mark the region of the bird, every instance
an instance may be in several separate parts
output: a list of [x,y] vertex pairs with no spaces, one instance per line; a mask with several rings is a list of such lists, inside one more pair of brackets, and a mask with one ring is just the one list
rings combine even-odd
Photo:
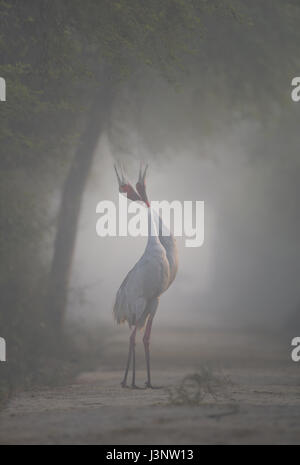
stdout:
[[119,185],[119,192],[127,195],[128,200],[141,202],[148,208],[148,236],[146,248],[142,256],[125,277],[117,293],[113,310],[114,316],[118,324],[126,322],[132,330],[129,340],[129,349],[125,371],[121,386],[128,387],[127,380],[130,364],[132,359],[132,376],[131,389],[139,389],[135,381],[135,345],[136,333],[138,329],[144,329],[143,341],[145,353],[147,376],[145,387],[155,389],[151,382],[150,359],[150,338],[153,320],[159,304],[160,297],[169,287],[176,277],[178,266],[178,257],[176,241],[174,237],[166,227],[161,218],[151,207],[146,191],[146,176],[148,165],[144,167],[141,162],[136,191],[125,175],[122,165],[119,166],[120,174],[116,164],[114,165]]

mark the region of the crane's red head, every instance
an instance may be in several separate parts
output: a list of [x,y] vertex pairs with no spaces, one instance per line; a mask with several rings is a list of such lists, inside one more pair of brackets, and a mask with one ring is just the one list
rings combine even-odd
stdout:
[[119,166],[120,171],[120,175],[119,173],[116,164],[114,166],[118,181],[119,187],[119,192],[125,194],[126,194],[128,199],[134,201],[138,201],[142,200],[131,184],[125,176],[121,163]]
[[146,192],[146,184],[145,180],[148,167],[148,164],[146,165],[144,169],[143,170],[142,164],[141,164],[139,172],[139,178],[137,183],[136,184],[136,189],[141,199],[147,206],[148,207],[150,207],[150,202],[149,204],[148,198]]

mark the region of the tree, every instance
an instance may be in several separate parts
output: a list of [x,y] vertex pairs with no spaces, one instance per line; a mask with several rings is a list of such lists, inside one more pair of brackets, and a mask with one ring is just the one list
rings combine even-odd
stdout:
[[68,175],[64,184],[57,226],[57,231],[54,246],[54,251],[49,280],[49,286],[47,300],[46,316],[51,328],[57,332],[61,329],[63,314],[66,304],[68,285],[73,253],[76,237],[77,227],[82,197],[92,162],[93,157],[99,137],[99,133],[104,130],[106,123],[112,99],[110,82],[102,85],[95,96],[95,101],[90,110],[86,123],[86,127],[82,134]]
[[191,35],[199,25],[199,17],[193,1],[169,0],[162,3],[158,1],[149,2],[136,0],[126,1],[107,1],[97,2],[90,0],[86,5],[84,13],[80,12],[80,1],[75,6],[75,15],[72,11],[74,31],[86,40],[88,49],[93,49],[92,58],[97,64],[100,56],[99,70],[96,65],[95,73],[100,81],[100,88],[93,97],[94,102],[87,117],[84,129],[63,189],[49,283],[49,289],[47,305],[47,313],[52,327],[57,334],[61,330],[67,296],[67,291],[82,196],[98,139],[108,120],[113,100],[113,93],[123,80],[141,66],[148,65],[159,71],[170,81],[173,77],[173,71],[179,64],[182,53],[188,49],[187,44]]
[[[177,71],[184,68],[184,56],[191,55],[202,57],[207,63],[211,57],[201,55],[199,44],[203,29],[203,22],[215,22],[215,27],[225,31],[224,42],[233,43],[236,39],[236,34],[242,32],[232,24],[232,32],[225,21],[217,22],[215,13],[225,13],[236,20],[236,23],[248,23],[241,26],[246,30],[252,13],[260,31],[270,6],[255,4],[250,8],[244,8],[244,15],[240,13],[241,2],[225,2],[198,0],[179,0],[153,1],[129,0],[102,1],[88,0],[82,12],[80,0],[69,5],[70,25],[73,34],[80,42],[84,42],[89,59],[86,63],[88,70],[93,73],[95,80],[100,82],[101,89],[97,91],[90,88],[89,96],[93,103],[86,121],[86,128],[83,132],[64,186],[50,277],[47,311],[56,332],[61,328],[66,301],[68,282],[71,266],[81,201],[97,141],[108,120],[113,101],[113,96],[119,86],[124,84],[129,77],[139,69],[147,66],[156,71],[169,82],[175,82]],[[272,91],[280,79],[273,85],[266,81],[272,61],[266,60],[261,66],[249,59],[249,72],[255,80],[257,71],[262,74],[262,83],[260,93],[267,95],[266,86]],[[232,90],[239,77],[233,75],[231,64],[235,58],[226,56],[215,60],[223,74],[222,78],[226,81],[228,89]],[[250,51],[257,47],[254,31],[248,35],[245,31],[246,45]],[[234,91],[242,101],[249,87],[247,82],[235,87]],[[279,1],[273,8],[276,17],[281,15],[283,8]],[[212,37],[210,41],[218,46],[218,37]],[[281,27],[289,34],[287,25],[283,23]],[[204,51],[209,54],[210,49],[209,44]],[[237,52],[244,56],[243,47]],[[211,79],[213,73],[207,73],[207,78]],[[249,103],[253,97],[250,92],[248,97]],[[291,26],[291,36],[295,32]],[[259,90],[253,86],[255,93]],[[289,4],[286,8],[287,16]]]

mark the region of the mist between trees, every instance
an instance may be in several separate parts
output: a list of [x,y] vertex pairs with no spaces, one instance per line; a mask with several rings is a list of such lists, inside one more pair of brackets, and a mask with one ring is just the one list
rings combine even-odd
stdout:
[[[65,342],[67,300],[83,195],[95,187],[87,187],[93,178],[95,165],[99,190],[111,173],[102,160],[100,137],[104,140],[112,158],[125,160],[131,169],[140,157],[146,158],[167,177],[169,166],[190,166],[191,179],[199,189],[193,196],[215,206],[214,230],[222,231],[222,241],[212,233],[216,272],[212,274],[210,295],[203,299],[203,306],[218,312],[221,306],[228,320],[243,323],[243,318],[236,318],[241,307],[269,321],[275,307],[279,326],[297,320],[299,305],[299,217],[298,213],[299,181],[298,127],[300,107],[290,101],[290,82],[299,70],[299,31],[300,9],[296,1],[270,0],[232,1],[170,0],[162,1],[118,0],[10,1],[0,0],[0,75],[6,79],[6,101],[0,103],[1,199],[0,233],[1,291],[0,336],[5,338],[8,363],[0,364],[3,395],[15,385],[44,380],[51,381],[57,374],[57,359],[69,360],[70,350]],[[178,172],[175,185],[182,195],[189,180],[183,180]],[[225,194],[230,197],[229,207],[222,210],[220,200]],[[202,168],[210,170],[209,183],[201,175]],[[194,285],[191,301],[199,300]]]

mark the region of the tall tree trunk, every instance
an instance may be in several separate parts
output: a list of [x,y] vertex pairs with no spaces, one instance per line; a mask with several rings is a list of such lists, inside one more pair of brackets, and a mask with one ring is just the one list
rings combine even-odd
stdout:
[[86,122],[86,127],[82,134],[69,172],[64,185],[58,218],[57,231],[54,246],[54,251],[49,279],[49,285],[46,306],[46,319],[51,328],[48,328],[58,335],[62,327],[67,299],[68,287],[79,217],[82,198],[92,163],[96,147],[101,133],[104,129],[110,112],[112,97],[111,84],[106,81],[96,95]]

